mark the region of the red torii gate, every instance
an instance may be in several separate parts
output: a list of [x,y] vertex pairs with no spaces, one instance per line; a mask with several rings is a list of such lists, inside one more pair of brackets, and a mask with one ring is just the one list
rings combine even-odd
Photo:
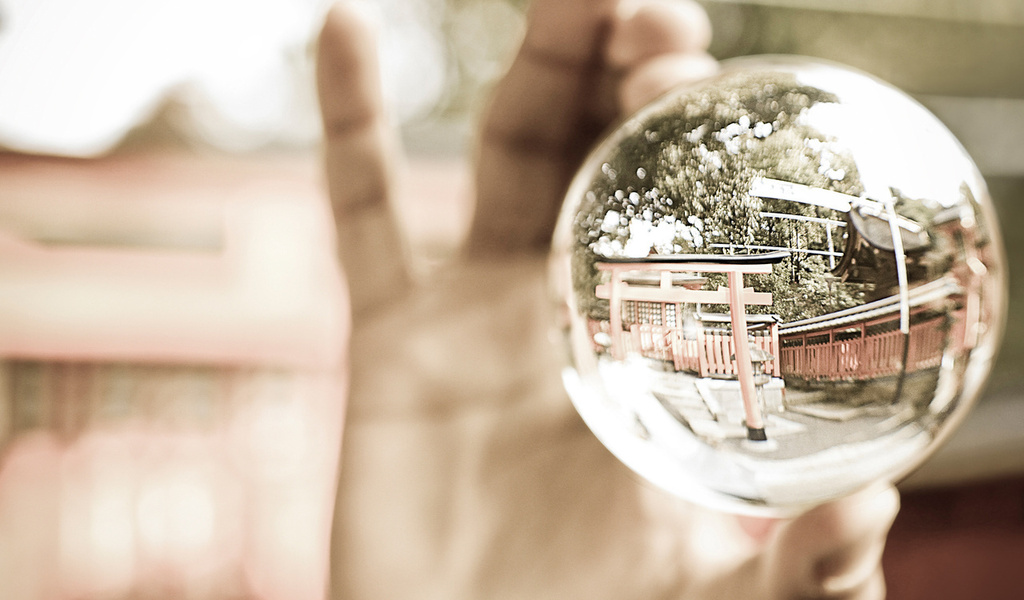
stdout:
[[[752,255],[655,255],[644,258],[606,259],[595,264],[598,270],[608,272],[610,276],[609,283],[598,285],[595,290],[597,297],[609,300],[609,328],[612,356],[619,359],[623,358],[621,302],[625,300],[638,301],[725,304],[730,306],[731,334],[736,356],[736,367],[745,413],[745,423],[750,440],[763,441],[767,439],[762,416],[757,406],[756,393],[746,320],[746,305],[773,305],[772,294],[744,287],[743,276],[747,274],[765,274],[771,272],[773,265],[788,257],[787,251]],[[690,289],[684,286],[672,286],[672,274],[681,272],[724,273],[728,276],[728,287],[715,290]],[[646,286],[633,286],[623,280],[624,272],[638,271],[661,272],[660,284],[657,288]]]

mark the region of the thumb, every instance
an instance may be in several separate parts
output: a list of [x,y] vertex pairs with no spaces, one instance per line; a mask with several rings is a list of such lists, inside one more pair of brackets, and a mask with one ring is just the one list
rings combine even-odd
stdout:
[[882,599],[886,593],[881,567],[881,558],[887,535],[899,508],[899,495],[893,486],[885,485],[864,490],[856,494],[818,507],[780,526],[772,535],[761,557],[758,571],[768,597],[777,598]]

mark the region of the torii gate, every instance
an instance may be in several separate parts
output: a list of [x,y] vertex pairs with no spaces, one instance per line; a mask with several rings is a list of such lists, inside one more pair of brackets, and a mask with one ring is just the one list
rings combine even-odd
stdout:
[[[625,300],[639,301],[729,304],[733,346],[735,350],[737,374],[744,406],[745,422],[749,440],[766,441],[763,417],[758,409],[746,320],[746,305],[773,305],[772,294],[744,287],[744,274],[770,274],[774,265],[790,255],[786,251],[753,255],[655,255],[644,258],[605,259],[595,265],[598,270],[610,273],[609,283],[598,285],[595,290],[597,298],[609,299],[610,316],[609,323],[612,356],[618,359],[623,359],[621,302]],[[690,289],[672,285],[672,272],[704,272],[725,273],[728,277],[728,287],[715,290]],[[659,288],[632,286],[623,281],[623,273],[638,270],[661,273]]]

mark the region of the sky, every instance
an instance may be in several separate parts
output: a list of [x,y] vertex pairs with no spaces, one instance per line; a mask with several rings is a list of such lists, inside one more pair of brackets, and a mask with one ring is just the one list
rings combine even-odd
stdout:
[[965,181],[975,187],[980,180],[973,163],[958,141],[938,119],[917,102],[902,92],[869,76],[812,68],[801,75],[801,80],[833,92],[841,99],[839,104],[820,103],[810,108],[803,116],[804,121],[822,131],[836,135],[852,152],[857,162],[858,170],[869,197],[881,199],[888,195],[888,187],[895,187],[908,197],[932,200],[947,208],[961,202],[960,187]]
[[[320,139],[315,89],[313,45],[324,15],[333,0],[13,0],[0,0],[0,147],[22,152],[74,156],[96,156],[113,149],[131,129],[161,114],[181,136],[227,150],[253,150],[272,144],[309,145]],[[496,56],[508,50],[521,31],[521,17],[507,0],[481,0],[449,6],[446,0],[350,0],[378,23],[383,83],[390,110],[400,124],[428,116],[468,76],[482,78],[496,75],[501,68]],[[452,67],[453,53],[465,63],[459,70]]]

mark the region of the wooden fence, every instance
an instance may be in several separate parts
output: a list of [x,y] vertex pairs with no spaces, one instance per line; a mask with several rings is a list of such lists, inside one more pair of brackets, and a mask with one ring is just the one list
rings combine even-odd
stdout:
[[[906,356],[905,372],[913,372],[939,366],[950,332],[950,320],[945,314],[911,323],[909,336],[900,331],[891,317],[832,329],[780,337],[783,376],[796,377],[809,381],[836,380],[862,380],[895,375],[904,372],[904,352]],[[894,327],[884,327],[891,323]],[[872,329],[879,331],[871,334]]]
[[[765,363],[765,372],[777,377],[795,377],[810,381],[862,380],[899,374],[903,370],[904,344],[909,343],[906,353],[906,373],[939,366],[948,341],[957,339],[964,319],[955,314],[949,315],[940,314],[929,318],[912,320],[909,337],[899,331],[892,316],[833,328],[775,338],[770,330],[751,331],[751,344],[776,358]],[[647,324],[631,324],[621,339],[626,355],[636,355],[672,363],[676,371],[691,372],[701,377],[734,377],[736,373],[735,349],[730,329],[698,327],[687,336],[682,328]],[[592,337],[599,332],[608,333],[608,321],[590,321],[589,328]]]
[[[631,324],[626,335],[621,338],[626,355],[636,355],[672,363],[676,371],[686,371],[694,373],[701,377],[734,377],[736,372],[735,350],[730,330],[698,327],[687,337],[682,328],[648,324]],[[775,357],[779,356],[776,339],[770,330],[750,331],[752,345]],[[591,336],[599,332],[608,333],[608,321],[590,321]],[[765,371],[777,377],[781,373],[778,359],[766,361]]]

